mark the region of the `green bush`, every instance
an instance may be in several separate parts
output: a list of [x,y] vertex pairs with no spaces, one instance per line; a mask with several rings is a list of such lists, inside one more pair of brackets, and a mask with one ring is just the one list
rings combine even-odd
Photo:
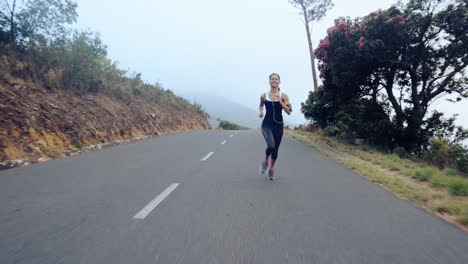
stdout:
[[460,144],[451,144],[448,155],[449,155],[449,160],[452,165],[460,171],[464,173],[468,173],[468,148]]
[[433,168],[422,168],[424,169],[419,169],[415,171],[414,176],[416,178],[422,181],[427,181],[431,179],[437,172],[437,169]]
[[456,170],[452,169],[448,169],[450,170],[447,170],[446,175],[449,176],[457,176],[457,174]]
[[236,130],[247,129],[247,128],[231,122],[225,120],[221,120],[218,126],[218,128],[220,128],[224,130]]
[[399,146],[393,149],[393,153],[399,156],[400,158],[404,158],[408,157],[408,154],[406,150],[402,147]]
[[326,143],[328,145],[331,147],[335,148],[336,146],[337,145],[333,142],[329,140],[327,140]]
[[401,163],[402,161],[400,157],[398,157],[400,156],[396,154],[392,154],[387,157],[392,161],[397,163]]
[[430,179],[431,184],[435,187],[444,188],[449,186],[450,184],[454,179],[450,177],[434,177]]
[[370,152],[372,149],[369,145],[365,144],[363,146],[362,144],[362,149],[363,151]]
[[445,139],[432,139],[430,142],[429,148],[424,154],[424,160],[432,164],[437,166],[442,169],[448,166],[453,167],[464,173],[468,173],[468,149],[464,146],[458,143],[451,143]]
[[468,194],[468,183],[464,181],[460,180],[456,180],[452,182],[451,182],[449,186],[449,189],[452,194],[459,196],[467,196]]
[[200,104],[195,101],[193,104],[194,107],[196,112],[200,114],[206,118],[210,118],[210,116],[207,112],[205,108]]
[[437,166],[441,169],[442,169],[448,165],[449,157],[449,143],[447,140],[443,139],[432,139],[430,142],[429,149],[424,155],[425,160]]
[[338,127],[334,126],[329,126],[324,129],[324,135],[327,136],[336,136],[340,134],[341,134],[341,130]]

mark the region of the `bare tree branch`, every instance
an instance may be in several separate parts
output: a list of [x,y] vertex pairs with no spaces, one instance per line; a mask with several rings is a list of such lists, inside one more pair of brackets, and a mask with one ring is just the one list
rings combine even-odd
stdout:
[[443,81],[438,85],[438,89],[433,93],[432,94],[428,94],[427,98],[427,102],[429,102],[433,98],[438,95],[446,91],[445,88],[450,82],[451,81],[453,81],[453,77],[458,73],[462,71],[468,64],[468,61],[466,61],[461,65],[460,65],[454,69],[451,73],[447,75]]
[[[12,10],[8,1],[6,0],[4,0],[5,4],[8,9],[9,13],[13,12],[12,11]],[[16,0],[14,0],[13,6],[15,4]]]

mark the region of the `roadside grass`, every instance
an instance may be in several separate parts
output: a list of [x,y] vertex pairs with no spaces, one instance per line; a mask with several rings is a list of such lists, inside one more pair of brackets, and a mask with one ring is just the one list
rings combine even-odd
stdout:
[[343,140],[325,136],[322,131],[312,132],[300,130],[287,130],[286,133],[352,169],[357,173],[367,178],[371,181],[379,184],[399,197],[412,202],[429,211],[436,214],[468,231],[468,179],[459,172],[453,169],[440,169],[423,162],[400,157],[395,154],[389,154],[367,145],[358,146],[347,143]]

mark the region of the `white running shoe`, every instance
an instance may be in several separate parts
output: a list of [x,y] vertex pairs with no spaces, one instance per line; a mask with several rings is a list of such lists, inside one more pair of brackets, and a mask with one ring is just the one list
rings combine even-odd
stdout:
[[268,173],[268,178],[271,182],[272,181],[276,179],[274,176],[274,171],[269,170]]

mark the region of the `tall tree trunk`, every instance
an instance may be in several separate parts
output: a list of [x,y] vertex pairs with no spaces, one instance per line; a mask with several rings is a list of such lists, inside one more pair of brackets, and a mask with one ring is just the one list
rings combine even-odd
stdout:
[[14,0],[11,11],[10,22],[10,38],[11,42],[15,42],[15,34],[14,17],[16,4],[16,0]]
[[405,115],[401,106],[398,102],[393,92],[393,88],[394,84],[396,69],[392,68],[385,76],[386,81],[386,85],[384,86],[387,93],[387,95],[395,111],[396,115],[397,124],[399,127],[403,127],[403,123],[405,119]]
[[420,95],[418,92],[418,77],[416,73],[416,69],[409,69],[409,73],[411,81],[411,101],[413,106],[406,116],[407,126],[405,130],[404,136],[404,140],[407,150],[413,150],[420,154],[421,150],[421,146],[424,146],[424,142],[428,142],[424,135],[422,126],[424,117],[426,113],[426,111],[421,104],[421,100]]
[[411,82],[411,100],[413,104],[415,112],[416,110],[419,114],[419,112],[423,112],[423,110],[421,104],[420,95],[418,92],[418,85],[419,83],[417,73],[416,74],[417,69],[416,69],[414,70],[409,71]]
[[379,103],[377,101],[378,90],[376,86],[374,89],[373,87],[372,94],[372,102],[375,104]]
[[309,48],[311,63],[312,70],[312,74],[314,86],[314,91],[317,90],[318,85],[317,80],[315,66],[315,57],[313,53],[313,47],[310,33],[309,24],[309,20],[306,9],[304,5],[302,5],[302,7],[307,36]]

